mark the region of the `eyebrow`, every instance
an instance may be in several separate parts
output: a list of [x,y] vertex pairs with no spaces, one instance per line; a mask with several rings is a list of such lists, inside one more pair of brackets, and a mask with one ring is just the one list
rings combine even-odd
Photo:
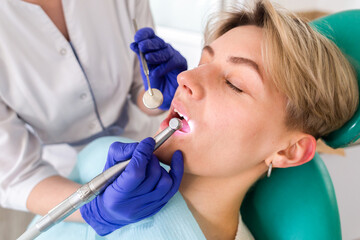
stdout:
[[[228,56],[227,62],[229,62],[235,64],[243,64],[247,65],[251,67],[257,72],[261,79],[262,82],[263,80],[262,75],[260,72],[259,66],[256,62],[252,60],[247,58],[234,56],[230,56],[229,58]],[[205,47],[204,45],[203,51],[207,51],[212,57],[216,54],[215,53],[212,47],[208,45],[206,45]]]
[[205,47],[204,45],[203,51],[206,51],[212,56],[216,55],[215,54],[213,48],[208,45],[206,45]]

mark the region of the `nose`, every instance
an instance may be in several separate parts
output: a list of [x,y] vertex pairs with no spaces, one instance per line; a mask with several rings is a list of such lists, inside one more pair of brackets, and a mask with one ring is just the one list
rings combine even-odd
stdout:
[[177,78],[178,80],[180,91],[183,92],[195,100],[199,100],[203,98],[205,94],[204,81],[202,81],[202,77],[197,68],[194,69],[186,71],[180,73]]

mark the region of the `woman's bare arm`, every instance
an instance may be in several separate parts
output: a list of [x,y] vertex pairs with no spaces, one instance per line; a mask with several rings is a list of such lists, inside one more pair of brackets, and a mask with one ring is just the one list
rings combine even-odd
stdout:
[[[60,176],[53,176],[45,179],[35,186],[31,192],[27,200],[27,208],[32,212],[36,214],[43,215],[47,214],[49,210],[53,208],[69,196],[78,189],[81,185],[65,178]],[[76,211],[66,219],[68,221],[85,222],[82,217],[79,210]]]

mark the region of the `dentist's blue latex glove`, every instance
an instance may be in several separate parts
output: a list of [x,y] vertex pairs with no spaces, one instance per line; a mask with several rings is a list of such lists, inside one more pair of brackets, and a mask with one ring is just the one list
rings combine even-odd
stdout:
[[131,158],[130,162],[121,175],[100,194],[94,199],[80,208],[81,215],[84,219],[99,235],[104,236],[125,225],[139,221],[156,213],[164,206],[177,191],[180,185],[183,173],[183,159],[180,151],[176,151],[173,155],[171,163],[171,169],[169,173],[163,168],[159,164],[157,157],[153,154],[155,143],[154,139],[147,138],[139,143],[132,143],[128,144],[117,142],[113,143],[109,149],[105,170],[117,163]]
[[[135,41],[129,46],[138,56],[140,61],[139,50],[143,53],[149,68],[149,76],[151,87],[159,89],[163,94],[164,99],[163,103],[159,108],[163,110],[168,110],[178,85],[177,80],[177,75],[181,72],[187,70],[187,62],[185,58],[169,44],[164,42],[162,39],[155,35],[154,31],[150,28],[142,28],[136,32],[134,39]],[[146,77],[145,76],[141,65],[140,63],[143,81],[146,90],[148,89]]]

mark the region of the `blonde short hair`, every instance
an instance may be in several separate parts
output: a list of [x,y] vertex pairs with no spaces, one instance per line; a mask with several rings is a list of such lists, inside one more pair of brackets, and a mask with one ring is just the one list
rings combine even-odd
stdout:
[[359,97],[357,82],[355,71],[336,45],[331,41],[310,27],[306,22],[290,12],[275,7],[267,0],[258,1],[253,9],[242,8],[236,11],[224,12],[211,19],[208,23],[205,32],[205,44],[208,44],[231,29],[242,25],[253,25],[263,28],[265,37],[262,49],[265,70],[267,78],[273,80],[278,90],[287,96],[286,117],[286,125],[291,129],[296,129],[312,135],[317,138],[325,135],[339,128],[352,117],[357,108]]

